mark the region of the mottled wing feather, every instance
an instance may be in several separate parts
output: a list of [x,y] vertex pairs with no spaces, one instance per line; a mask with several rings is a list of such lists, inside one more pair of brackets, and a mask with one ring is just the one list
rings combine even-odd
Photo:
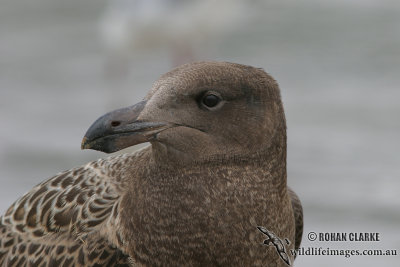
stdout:
[[61,173],[38,185],[14,203],[0,220],[0,266],[128,266],[129,258],[121,252],[119,248],[122,244],[122,240],[115,231],[113,226],[118,218],[118,212],[121,193],[121,180],[118,170],[126,159],[122,155],[111,159],[95,161],[84,166]]
[[288,186],[288,191],[291,201],[295,219],[295,249],[299,249],[302,240],[303,228],[303,211],[301,203],[299,198],[295,192],[291,189]]

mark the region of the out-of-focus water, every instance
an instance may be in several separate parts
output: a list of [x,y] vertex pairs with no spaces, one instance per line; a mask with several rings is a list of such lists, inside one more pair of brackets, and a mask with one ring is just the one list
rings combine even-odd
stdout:
[[[231,61],[262,67],[274,76],[280,84],[287,117],[288,131],[288,182],[299,195],[303,203],[305,218],[305,233],[302,246],[347,249],[397,249],[400,254],[400,152],[400,106],[398,102],[400,98],[400,3],[396,1],[302,1],[271,1],[246,10],[247,17],[239,23],[232,22],[234,28],[210,37],[195,54],[198,59]],[[56,173],[106,155],[100,153],[80,150],[80,141],[87,128],[98,116],[111,109],[130,105],[140,100],[157,77],[172,67],[167,49],[137,50],[127,77],[118,82],[104,78],[105,50],[98,33],[99,21],[106,6],[106,0],[66,1],[36,0],[32,1],[19,1],[3,0],[0,12],[0,126],[0,208],[2,212],[17,198],[36,184]],[[295,266],[396,266],[400,260],[399,256],[298,256]],[[381,242],[310,242],[306,235],[310,232],[380,232]]]

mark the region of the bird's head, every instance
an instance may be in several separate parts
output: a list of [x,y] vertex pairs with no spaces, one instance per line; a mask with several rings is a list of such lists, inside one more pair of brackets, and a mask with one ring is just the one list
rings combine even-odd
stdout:
[[220,62],[199,62],[181,66],[163,75],[154,85],[143,101],[130,107],[116,110],[104,115],[94,122],[87,132],[82,142],[82,149],[92,149],[110,153],[141,143],[150,142],[153,147],[154,154],[160,157],[177,160],[181,162],[193,161],[197,162],[210,159],[232,157],[238,158],[255,155],[266,151],[277,139],[277,134],[284,138],[280,142],[285,142],[285,119],[278,86],[274,79],[261,69],[232,63]]

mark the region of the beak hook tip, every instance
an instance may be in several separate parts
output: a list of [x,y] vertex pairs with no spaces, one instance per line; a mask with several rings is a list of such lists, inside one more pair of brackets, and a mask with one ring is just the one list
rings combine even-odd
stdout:
[[87,148],[87,137],[84,137],[81,143],[81,150],[83,150]]

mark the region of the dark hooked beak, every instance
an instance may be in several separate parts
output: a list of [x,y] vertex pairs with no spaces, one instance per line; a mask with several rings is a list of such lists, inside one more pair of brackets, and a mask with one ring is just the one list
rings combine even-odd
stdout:
[[81,149],[91,149],[109,153],[115,152],[133,145],[150,141],[154,138],[157,133],[170,127],[168,123],[158,122],[149,122],[136,120],[146,104],[146,101],[142,101],[135,105],[110,112],[102,116],[92,124],[86,133],[82,141]]

